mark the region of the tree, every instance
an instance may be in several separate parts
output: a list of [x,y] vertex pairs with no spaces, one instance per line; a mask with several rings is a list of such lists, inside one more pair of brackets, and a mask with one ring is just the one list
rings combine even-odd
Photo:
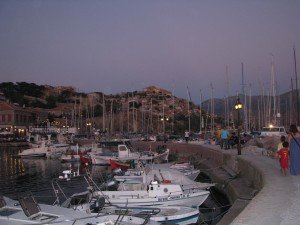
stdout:
[[56,105],[57,99],[58,98],[52,95],[50,95],[46,97],[47,105],[46,103],[46,108],[54,108],[58,105]]
[[97,117],[102,116],[103,112],[103,108],[102,105],[98,104],[94,107],[94,116]]

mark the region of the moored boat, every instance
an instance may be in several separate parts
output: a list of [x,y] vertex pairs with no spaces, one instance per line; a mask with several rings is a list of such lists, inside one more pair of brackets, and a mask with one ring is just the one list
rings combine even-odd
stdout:
[[48,148],[45,144],[45,141],[43,141],[40,146],[28,149],[26,149],[22,151],[19,153],[18,154],[19,157],[24,158],[41,157],[46,157],[46,156],[48,153]]
[[125,161],[136,160],[147,161],[160,160],[167,161],[169,154],[169,149],[165,149],[163,152],[159,153],[153,152],[149,152],[144,154],[141,152],[132,152],[130,148],[126,145],[125,144],[122,144],[118,145],[118,150],[117,154],[112,154],[108,155],[102,154],[94,154],[92,153],[90,154],[92,163],[94,164],[105,165],[110,165],[110,159],[115,160]]
[[124,186],[120,186],[118,191],[97,191],[93,194],[100,196],[104,196],[107,202],[119,206],[161,206],[159,205],[168,206],[178,206],[178,205],[190,207],[198,207],[206,200],[210,193],[211,192],[201,189],[191,188],[187,187],[183,187],[179,184],[176,184],[153,181],[148,185],[140,182],[130,181],[130,183]]
[[121,162],[116,160],[110,159],[110,165],[112,169],[118,169],[116,168],[126,169],[130,168],[130,164],[128,163]]
[[[86,212],[74,211],[73,209],[56,206],[47,205],[43,204],[38,204],[32,195],[28,194],[30,195],[23,196],[19,198],[19,201],[15,201],[11,199],[1,196],[0,199],[0,224],[7,225],[39,224],[54,224],[69,225],[73,224],[84,225],[88,224],[95,225],[112,225],[117,223],[121,225],[142,224],[146,221],[144,219],[132,216],[125,216],[120,219],[120,215],[96,214],[98,215],[87,215]],[[149,224],[156,224],[158,223],[152,220]]]

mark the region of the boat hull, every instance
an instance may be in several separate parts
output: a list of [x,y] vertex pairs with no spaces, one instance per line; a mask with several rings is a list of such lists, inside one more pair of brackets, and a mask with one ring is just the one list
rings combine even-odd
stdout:
[[[128,207],[145,206],[183,206],[197,208],[206,200],[209,195],[209,191],[204,191],[196,193],[165,196],[149,197],[144,193],[137,191],[126,191],[122,194],[118,191],[102,191],[105,197],[107,202],[121,207],[130,206]],[[102,195],[100,191],[97,195]]]
[[110,165],[112,169],[115,169],[119,168],[123,169],[127,169],[131,166],[129,164],[125,163],[123,163],[110,159]]

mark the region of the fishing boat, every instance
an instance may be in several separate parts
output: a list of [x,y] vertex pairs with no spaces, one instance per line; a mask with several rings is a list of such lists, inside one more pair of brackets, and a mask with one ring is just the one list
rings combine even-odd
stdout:
[[110,165],[110,160],[118,160],[123,161],[138,160],[144,161],[159,160],[165,160],[167,161],[169,154],[169,149],[165,149],[162,153],[151,152],[151,154],[145,154],[138,152],[132,152],[130,148],[126,145],[125,144],[122,144],[118,145],[118,151],[116,155],[111,155],[107,156],[102,154],[91,154],[91,160],[93,164],[106,165]]
[[[144,206],[134,207],[129,206],[123,207],[118,206],[111,203],[107,203],[103,196],[98,196],[89,190],[84,192],[74,194],[65,200],[60,206],[66,208],[70,208],[76,211],[83,211],[89,214],[119,215],[123,215],[144,218],[142,219],[158,222],[162,224],[178,224],[182,225],[196,223],[198,219],[199,215],[199,210],[195,208],[180,206],[166,206],[148,207]],[[57,200],[56,203],[60,203]]]
[[140,181],[146,184],[150,182],[156,174],[160,174],[163,178],[160,180],[170,180],[174,183],[178,183],[184,185],[192,185],[197,187],[200,187],[204,189],[214,185],[209,183],[196,182],[194,181],[201,171],[193,168],[195,167],[185,168],[181,167],[173,166],[174,164],[165,163],[159,164],[149,164],[144,167],[141,163],[138,163],[134,169],[128,169],[124,172],[120,174],[116,174],[114,177],[115,181],[122,182],[129,180],[133,180]]
[[[89,224],[94,225],[106,225],[121,224],[125,225],[134,224],[142,224],[146,221],[144,219],[132,216],[128,216],[120,217],[120,215],[110,215],[106,214],[88,215],[85,212],[75,211],[72,209],[42,204],[38,204],[34,197],[30,194],[23,195],[25,196],[20,196],[18,201],[13,200],[2,196],[0,198],[0,224],[11,225],[36,224],[52,224],[71,225],[71,224],[84,225]],[[152,221],[148,224],[158,224],[156,221]]]
[[144,183],[136,181],[130,181],[125,184],[127,185],[120,185],[118,191],[95,191],[94,194],[100,196],[104,196],[107,202],[108,203],[119,206],[160,206],[182,206],[193,207],[197,208],[206,200],[210,193],[209,191],[201,189],[185,187],[179,184],[170,183],[170,180],[162,180],[161,182],[153,181],[146,185]]

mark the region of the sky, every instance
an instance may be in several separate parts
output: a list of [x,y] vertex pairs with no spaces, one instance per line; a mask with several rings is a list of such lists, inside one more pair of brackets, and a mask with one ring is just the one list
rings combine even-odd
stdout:
[[291,78],[295,79],[293,47],[295,46],[297,69],[299,76],[300,56],[300,0],[254,0],[248,1],[230,0],[91,0],[0,0],[0,82],[31,82],[41,85],[46,84],[54,86],[73,86],[78,91],[87,93],[97,91],[112,94],[142,89],[153,85],[172,91],[177,97],[187,98],[187,86],[193,102],[200,102],[200,91],[204,100],[213,97],[223,98],[228,95],[232,96],[242,92],[242,62],[243,68],[245,94],[257,95],[271,90],[271,63],[273,58],[277,93],[283,93],[291,89]]

